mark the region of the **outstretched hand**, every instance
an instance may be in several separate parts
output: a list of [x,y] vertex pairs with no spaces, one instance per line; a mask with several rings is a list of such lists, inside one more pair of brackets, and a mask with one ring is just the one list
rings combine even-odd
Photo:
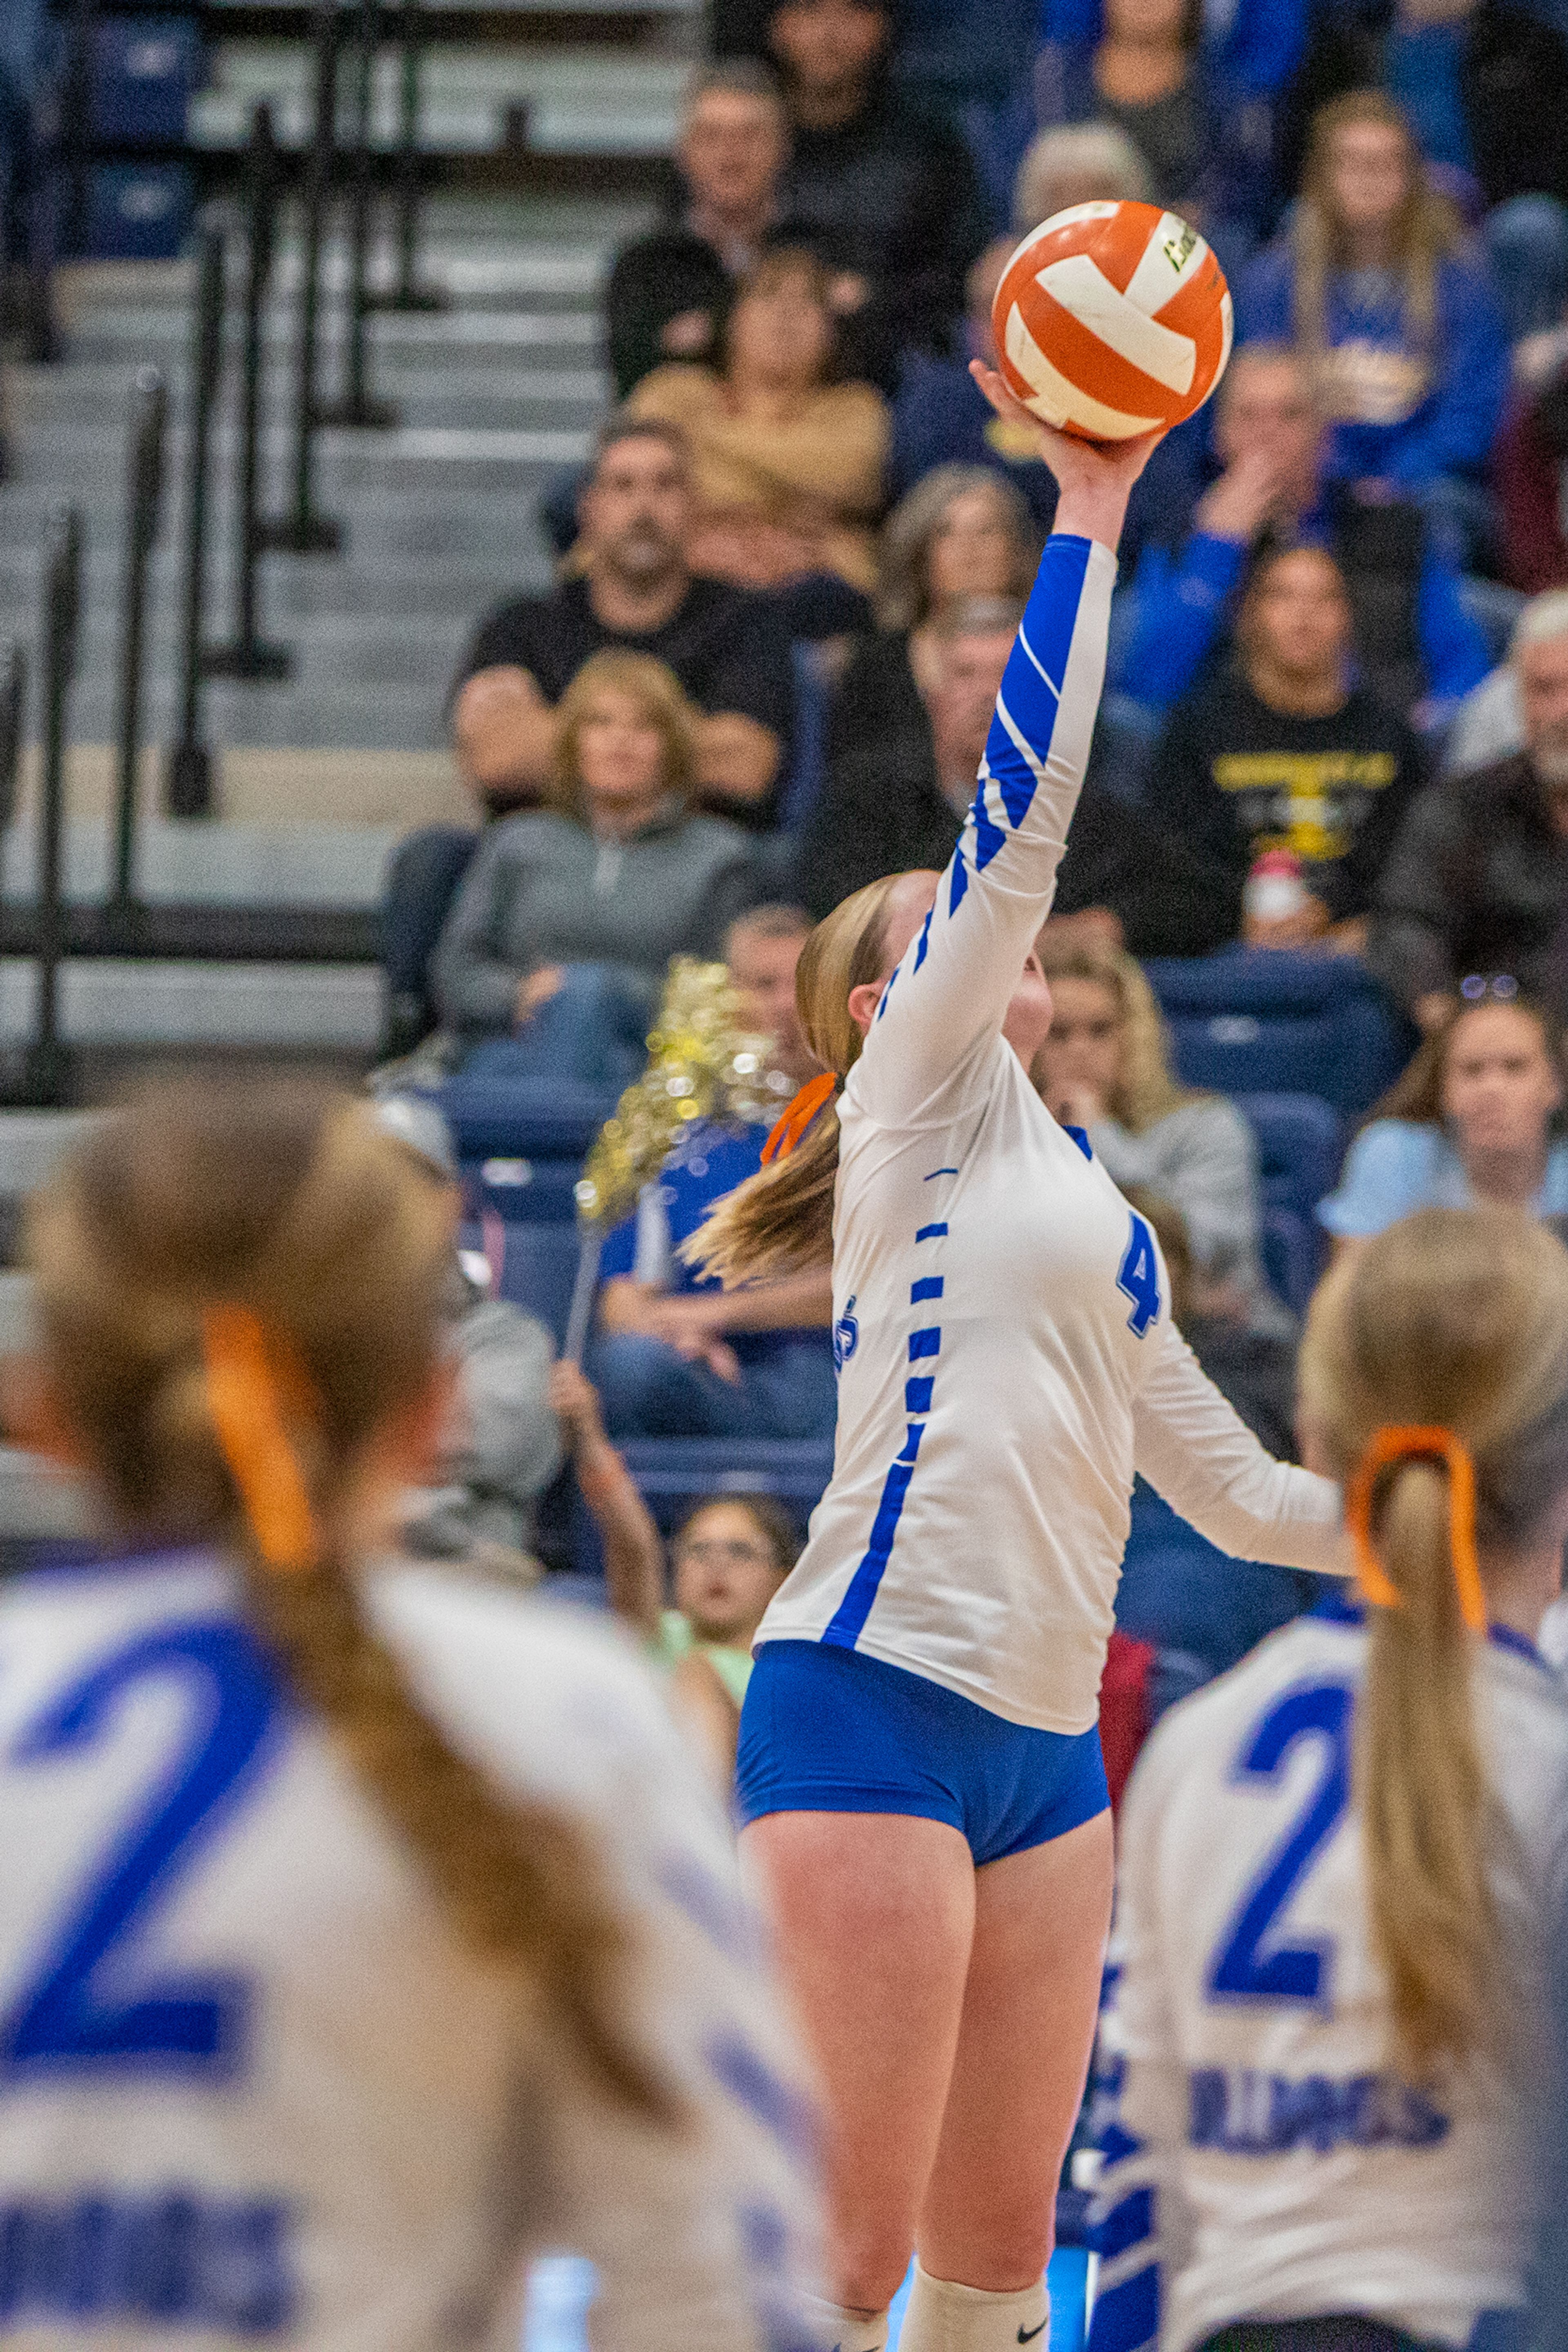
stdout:
[[1045,424],[1013,394],[1001,373],[980,360],[970,362],[969,373],[993,409],[1006,422],[1029,427],[1038,438],[1040,455],[1056,479],[1061,495],[1054,529],[1093,538],[1113,550],[1118,541],[1129,493],[1165,433],[1165,427],[1130,439],[1102,443],[1086,441]]

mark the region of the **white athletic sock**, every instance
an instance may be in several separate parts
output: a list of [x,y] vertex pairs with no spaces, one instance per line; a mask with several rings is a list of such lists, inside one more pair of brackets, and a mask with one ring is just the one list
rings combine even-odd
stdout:
[[828,2352],[884,2352],[888,2340],[888,2309],[871,2315],[857,2314],[817,2297],[809,2295],[803,2298],[813,2332]]
[[1035,2345],[1040,2352],[1049,2352],[1050,2302],[1043,2280],[1018,2292],[996,2293],[930,2277],[918,2263],[900,2336],[900,2352],[1015,2352],[1016,2347]]

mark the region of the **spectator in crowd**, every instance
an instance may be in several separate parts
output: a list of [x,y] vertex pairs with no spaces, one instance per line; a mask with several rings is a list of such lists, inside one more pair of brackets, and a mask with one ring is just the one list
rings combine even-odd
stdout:
[[[998,416],[968,373],[969,358],[998,364],[991,310],[997,289],[1016,245],[1009,236],[987,247],[968,273],[963,358],[950,359],[915,352],[906,360],[894,409],[891,478],[894,492],[903,498],[936,467],[954,463],[986,467],[1017,488],[1027,500],[1040,536],[1049,536],[1056,509],[1056,482],[1039,454],[1038,437],[1030,429]],[[1179,530],[1191,510],[1197,489],[1186,436],[1162,440],[1133,490],[1119,554],[1124,571],[1129,574],[1148,538]],[[1083,131],[1046,134],[1047,138],[1120,139],[1118,132],[1089,126]],[[1100,195],[1118,193],[1106,179],[1100,183]]]
[[698,724],[673,673],[647,656],[605,651],[589,657],[561,698],[555,740],[553,806],[505,818],[486,831],[435,952],[434,981],[444,1023],[471,1047],[465,1067],[480,1076],[554,1077],[619,1089],[643,1066],[644,1035],[667,961],[676,952],[715,953],[731,919],[758,895],[748,837],[722,820],[693,814]]
[[670,667],[697,711],[696,791],[702,803],[754,826],[772,822],[774,788],[791,722],[793,686],[788,649],[768,601],[696,573],[687,553],[694,519],[689,458],[685,441],[671,425],[619,412],[605,427],[581,503],[579,573],[548,594],[526,596],[500,607],[482,623],[465,660],[454,703],[454,738],[465,775],[486,815],[503,814],[548,798],[561,723],[557,706],[589,656],[611,647],[650,656]]
[[1228,1099],[1184,1088],[1169,1071],[1161,1013],[1149,983],[1134,958],[1078,937],[1063,940],[1049,925],[1039,944],[1053,1005],[1051,1027],[1031,1072],[1037,1089],[1059,1124],[1082,1131],[1115,1183],[1142,1185],[1173,1204],[1185,1221],[1193,1260],[1213,1309],[1260,1328],[1289,1328],[1289,1317],[1267,1288],[1260,1256],[1260,1211],[1257,1154],[1248,1124]]
[[1463,568],[1488,541],[1492,518],[1481,478],[1501,417],[1508,380],[1508,335],[1485,263],[1465,249],[1458,215],[1434,187],[1399,107],[1375,90],[1336,99],[1315,117],[1300,196],[1288,230],[1248,267],[1235,288],[1238,340],[1295,341],[1308,359],[1318,403],[1332,429],[1324,470],[1330,479],[1385,485],[1419,502],[1449,558]]
[[780,92],[765,67],[739,59],[699,71],[685,94],[674,158],[682,191],[665,223],[621,249],[604,295],[612,372],[618,398],[624,399],[643,378],[666,361],[709,363],[718,356],[736,284],[755,270],[777,215],[779,183],[789,152],[789,129]]
[[1458,577],[1432,546],[1412,505],[1359,494],[1354,486],[1324,481],[1325,435],[1306,361],[1286,344],[1250,345],[1234,353],[1217,398],[1214,440],[1224,471],[1199,501],[1184,533],[1146,548],[1132,582],[1134,616],[1113,662],[1113,686],[1154,709],[1166,709],[1190,688],[1206,660],[1223,648],[1251,556],[1266,542],[1303,539],[1331,545],[1345,579],[1353,611],[1354,648],[1361,677],[1393,707],[1407,712],[1425,696],[1447,704],[1479,685],[1490,667],[1485,637],[1463,607]]
[[1094,120],[1080,123],[1061,124],[1038,131],[1020,160],[1012,189],[1012,226],[1020,237],[1061,211],[1095,201],[1151,201],[1152,186],[1145,160],[1127,132],[1109,121]]
[[750,1678],[752,1642],[768,1606],[800,1553],[800,1536],[785,1509],[767,1494],[724,1496],[696,1504],[676,1529],[670,1547],[674,1606],[666,1599],[665,1556],[658,1528],[624,1462],[606,1433],[596,1391],[577,1366],[562,1362],[552,1375],[552,1402],[570,1436],[577,1482],[602,1540],[608,1600],[612,1612],[641,1638],[654,1661],[667,1672],[675,1709],[698,1744],[726,1800],[732,1790],[741,1707]]
[[[822,578],[867,594],[874,584],[873,521],[882,506],[889,431],[886,404],[869,383],[834,382],[835,324],[826,268],[807,251],[781,247],[767,255],[739,290],[728,320],[723,369],[671,363],[645,377],[628,404],[633,416],[662,418],[682,433],[690,446],[696,510],[687,549],[693,567],[741,586],[777,590]],[[793,633],[818,635],[856,625],[862,609],[841,592],[824,620]]]
[[[804,903],[818,919],[855,890],[888,873],[946,866],[971,802],[999,684],[1022,607],[1005,598],[964,598],[937,616],[929,632],[936,657],[919,692],[924,725],[846,755],[831,769],[802,838],[798,871]],[[1059,879],[1056,907],[1061,916],[1095,910],[1137,954],[1203,954],[1234,935],[1239,901],[1228,877],[1140,812],[1134,815],[1114,784],[1115,757],[1103,732],[1097,739]]]
[[[447,1348],[455,1379],[438,1455],[426,1482],[405,1501],[402,1525],[402,1547],[416,1557],[457,1559],[519,1576],[533,1574],[534,1503],[561,1465],[561,1435],[550,1398],[552,1341],[539,1320],[490,1293],[490,1267],[475,1253],[457,1250],[452,1265]],[[429,1097],[410,1095],[385,1097],[376,1104],[378,1120],[450,1200],[454,1225],[461,1214],[461,1188],[452,1137],[442,1112]]]
[[964,274],[986,238],[986,219],[975,167],[961,139],[944,121],[917,111],[893,92],[887,72],[894,26],[891,0],[777,0],[768,14],[767,44],[783,79],[793,147],[780,192],[780,209],[789,231],[808,240],[831,269],[834,308],[848,330],[848,352],[855,370],[891,393],[896,381],[898,353],[913,348],[945,350],[962,304]]
[[1237,103],[1214,71],[1212,58],[1201,49],[1202,0],[1103,0],[1099,30],[1089,38],[1048,40],[1040,53],[1035,78],[1036,109],[1041,128],[1103,121],[1125,132],[1145,163],[1152,199],[1192,219],[1225,251],[1247,248],[1264,226],[1270,187],[1271,127],[1267,109]]
[[[1267,0],[1267,5],[1247,5],[1245,0],[1206,0],[1201,12],[1204,46],[1225,85],[1241,99],[1272,98],[1283,91],[1300,63],[1305,47],[1309,12],[1305,0]],[[1098,41],[1105,25],[1102,0],[1047,0],[1044,17],[1046,38],[1065,42]]]
[[1494,484],[1500,515],[1502,573],[1512,586],[1531,595],[1568,584],[1568,324],[1531,338],[1515,349],[1516,394],[1494,455]]
[[1407,814],[1385,866],[1366,950],[1367,961],[1424,1029],[1443,1021],[1464,975],[1504,972],[1562,1014],[1568,1012],[1568,591],[1552,591],[1527,606],[1517,625],[1511,654],[1526,748],[1486,768],[1446,778],[1419,795]]
[[[1563,271],[1568,222],[1558,208],[1568,199],[1568,129],[1560,97],[1568,81],[1564,13],[1513,0],[1396,0],[1393,7],[1320,10],[1297,93],[1298,109],[1313,110],[1339,95],[1377,85],[1399,105],[1427,162],[1459,187],[1473,189],[1489,213],[1484,231],[1500,278],[1514,338],[1550,324],[1554,312],[1538,310],[1543,279]],[[1295,142],[1287,138],[1281,160],[1293,177]]]
[[876,612],[878,632],[856,644],[833,695],[827,730],[828,766],[899,738],[923,735],[927,724],[920,688],[933,680],[939,659],[934,624],[943,611],[965,598],[1003,598],[1020,603],[1032,582],[1040,543],[1028,506],[1012,481],[983,466],[952,463],[933,467],[902,499],[883,528]]
[[[759,1169],[767,1127],[736,1131],[694,1121],[656,1183],[644,1189],[637,1211],[607,1236],[601,1260],[603,1281],[593,1367],[610,1430],[617,1436],[745,1436],[759,1438],[821,1438],[831,1433],[837,1405],[829,1329],[832,1318],[831,1267],[728,1292],[687,1268],[679,1252],[717,1202]],[[793,1080],[813,1073],[793,1003],[793,969],[810,925],[799,910],[766,907],[733,926],[727,946],[730,971],[749,1024],[774,1034],[776,1064]]]
[[1352,1145],[1337,1191],[1318,1205],[1319,1221],[1340,1243],[1365,1238],[1421,1207],[1473,1207],[1483,1202],[1521,1208],[1542,1217],[1568,1213],[1568,1140],[1561,1132],[1565,1087],[1562,1028],[1555,1016],[1504,978],[1473,982],[1424,1042],[1418,1054]]
[[1349,678],[1352,614],[1343,576],[1327,549],[1303,544],[1267,552],[1254,567],[1237,617],[1235,660],[1176,709],[1155,758],[1152,797],[1162,821],[1207,858],[1232,871],[1239,887],[1261,854],[1284,851],[1299,861],[1305,897],[1298,912],[1272,917],[1244,905],[1242,937],[1249,946],[1299,949],[1321,942],[1360,949],[1377,879],[1399,824],[1422,782],[1418,746],[1405,721]]

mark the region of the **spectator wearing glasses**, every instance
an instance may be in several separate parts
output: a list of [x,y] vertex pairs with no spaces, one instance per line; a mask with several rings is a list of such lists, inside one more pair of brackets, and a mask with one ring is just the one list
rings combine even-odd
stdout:
[[1382,873],[1366,951],[1367,961],[1423,1028],[1442,1022],[1463,974],[1506,971],[1562,1016],[1568,1012],[1568,591],[1556,589],[1528,604],[1517,624],[1511,651],[1525,741],[1523,750],[1472,772],[1448,777],[1419,794],[1408,811]]
[[1363,1239],[1423,1207],[1472,1207],[1484,1202],[1526,1210],[1538,1218],[1568,1213],[1568,1140],[1561,1132],[1565,1087],[1562,1026],[1551,1012],[1521,994],[1512,977],[1472,978],[1351,1147],[1339,1186],[1317,1209],[1320,1222],[1341,1243]]
[[681,193],[667,221],[622,249],[613,267],[605,295],[606,327],[617,397],[624,399],[653,368],[669,362],[708,363],[717,355],[737,283],[756,268],[778,214],[778,186],[789,152],[789,123],[777,83],[763,65],[739,58],[698,72],[685,96],[674,158]]
[[1249,945],[1299,950],[1319,942],[1359,950],[1379,872],[1422,779],[1417,744],[1407,725],[1350,677],[1351,606],[1343,573],[1327,549],[1300,545],[1266,554],[1255,566],[1237,619],[1235,664],[1176,709],[1155,760],[1152,796],[1162,820],[1203,856],[1231,870],[1239,889],[1259,856],[1281,850],[1298,860],[1304,894],[1298,912],[1270,919],[1245,906],[1241,936]]

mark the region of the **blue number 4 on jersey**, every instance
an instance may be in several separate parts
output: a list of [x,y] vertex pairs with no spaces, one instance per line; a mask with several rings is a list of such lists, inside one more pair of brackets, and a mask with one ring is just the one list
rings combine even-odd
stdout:
[[1119,1290],[1134,1303],[1127,1327],[1141,1339],[1158,1316],[1161,1305],[1157,1257],[1153,1234],[1144,1218],[1133,1212],[1130,1217],[1130,1236],[1116,1282]]

